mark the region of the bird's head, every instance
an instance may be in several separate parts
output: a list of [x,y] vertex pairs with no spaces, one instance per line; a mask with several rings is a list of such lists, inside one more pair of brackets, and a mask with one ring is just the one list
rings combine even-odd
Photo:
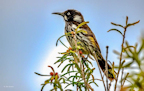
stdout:
[[59,12],[55,12],[51,14],[55,14],[63,16],[63,17],[66,22],[70,22],[74,21],[80,23],[84,22],[84,19],[82,15],[79,11],[72,9],[68,10],[67,10],[61,13]]

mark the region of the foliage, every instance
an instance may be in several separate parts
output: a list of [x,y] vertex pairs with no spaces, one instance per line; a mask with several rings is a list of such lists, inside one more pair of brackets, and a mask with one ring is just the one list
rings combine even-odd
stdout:
[[[127,80],[127,81],[131,83],[127,86],[122,87],[121,89],[125,88],[126,90],[130,89],[128,90],[133,91],[134,88],[138,89],[138,91],[144,91],[144,68],[141,67],[144,67],[144,38],[141,38],[141,44],[138,48],[138,44],[136,42],[135,46],[130,46],[127,41],[125,43],[125,47],[123,53],[123,55],[125,59],[129,59],[130,61],[126,63],[122,66],[122,68],[129,71],[130,72],[129,75],[125,75],[121,81],[122,81],[126,80],[127,77]],[[119,52],[115,51],[113,51],[117,54],[119,54]]]
[[[120,65],[115,67],[118,68],[118,72],[116,81],[114,90],[116,91],[117,87],[117,85],[118,79],[119,81],[120,79],[121,86],[120,84],[120,89],[121,91],[125,91],[129,89],[130,91],[134,91],[133,90],[136,86],[139,90],[140,91],[144,91],[144,76],[142,74],[144,73],[141,68],[143,57],[144,59],[144,55],[141,59],[140,57],[140,53],[141,54],[144,47],[144,39],[142,39],[142,43],[138,51],[137,50],[137,44],[134,46],[130,46],[127,41],[125,43],[125,35],[128,27],[129,27],[138,23],[139,23],[139,21],[132,23],[128,23],[128,17],[126,17],[126,24],[127,25],[123,26],[119,24],[111,23],[113,25],[121,27],[124,29],[124,33],[123,34],[120,30],[116,29],[111,29],[107,32],[111,31],[115,31],[121,34],[123,38],[122,40],[121,51],[120,53],[115,50],[114,53],[116,53],[119,57],[120,55],[119,60],[120,58],[119,64]],[[130,73],[126,73],[124,77],[123,75],[125,70],[123,69],[127,68],[131,69],[131,68],[134,63],[136,63],[138,67],[138,71],[139,69],[140,73],[139,72],[137,73],[138,72]],[[128,80],[129,78],[131,82],[132,81],[130,86],[125,86],[124,84],[126,80]],[[131,61],[126,64],[125,63],[127,58],[131,59]],[[119,79],[119,75],[122,77]],[[121,71],[121,75],[120,75],[120,71]]]
[[[48,78],[42,85],[41,91],[42,91],[45,85],[49,84],[53,85],[53,89],[51,89],[51,91],[55,90],[56,91],[59,89],[62,91],[71,85],[71,86],[75,86],[77,87],[76,90],[78,91],[82,91],[82,89],[85,89],[85,91],[90,91],[88,90],[94,91],[94,90],[91,86],[92,83],[96,85],[94,86],[98,86],[98,83],[97,85],[96,80],[102,81],[105,89],[105,91],[110,91],[111,83],[113,82],[109,81],[107,80],[109,79],[104,80],[104,76],[102,76],[101,71],[100,69],[101,78],[103,79],[96,79],[93,74],[93,71],[96,69],[92,66],[94,65],[88,60],[89,55],[88,57],[85,57],[81,50],[85,49],[79,45],[79,42],[77,42],[75,34],[80,33],[80,32],[87,33],[85,30],[79,30],[78,32],[78,28],[89,22],[84,22],[80,24],[79,24],[77,28],[73,31],[59,37],[56,43],[56,47],[57,46],[59,41],[61,44],[67,48],[68,49],[64,52],[58,54],[61,54],[61,57],[57,57],[58,59],[55,63],[55,64],[59,64],[58,67],[60,67],[63,63],[67,61],[69,63],[65,65],[61,71],[62,74],[57,73],[52,66],[47,66],[50,67],[52,70],[52,72],[50,72],[50,75],[43,75],[35,72],[35,74],[42,76],[49,76],[49,80]],[[129,42],[125,42],[125,35],[128,27],[129,27],[138,23],[139,23],[139,21],[132,23],[128,23],[128,17],[126,17],[126,24],[125,26],[111,22],[112,25],[122,27],[124,30],[123,34],[120,30],[116,29],[111,29],[107,32],[114,31],[115,31],[122,35],[121,53],[115,50],[113,52],[119,56],[119,65],[117,66],[113,65],[115,64],[113,61],[112,68],[113,72],[114,72],[118,75],[116,75],[114,91],[118,88],[118,81],[120,81],[120,90],[123,91],[129,90],[132,91],[136,88],[140,91],[144,91],[144,71],[142,70],[142,66],[144,66],[143,62],[144,58],[144,37],[142,40],[141,45],[138,49],[138,44],[134,45],[136,46],[131,46],[127,43]],[[69,47],[66,46],[60,39],[65,36],[72,36],[75,40],[75,45],[73,48]],[[137,66],[138,72],[132,72],[133,65],[133,64],[137,64]],[[108,46],[107,45],[106,49],[107,47],[106,65],[105,65],[107,69]],[[125,87],[125,83],[126,81],[130,82],[130,85],[126,86]],[[131,72],[129,73],[125,73],[125,69],[126,71],[128,68]],[[118,69],[118,72],[115,72],[113,68]],[[67,85],[63,88],[61,84],[65,84]],[[128,59],[132,60],[128,62],[127,59]],[[64,90],[67,91],[71,91],[69,90]]]
[[[70,46],[69,48],[60,40],[60,39],[65,36],[71,36],[75,37],[75,34],[78,33],[82,32],[84,33],[88,33],[84,30],[81,30],[77,31],[79,27],[81,27],[83,25],[88,23],[89,22],[84,22],[82,23],[76,28],[74,32],[71,32],[61,36],[62,37],[59,37],[56,43],[56,45],[57,47],[59,40],[62,45],[63,45],[67,48],[68,48],[67,51],[66,52],[58,53],[62,55],[61,57],[56,57],[59,58],[55,63],[56,64],[60,63],[59,64],[58,67],[59,67],[66,61],[70,62],[69,63],[63,67],[62,72],[61,70],[62,75],[58,75],[58,77],[52,76],[50,74],[50,78],[47,80],[46,80],[44,84],[41,85],[43,85],[41,91],[42,91],[45,85],[48,84],[53,84],[53,89],[51,90],[55,90],[60,89],[62,91],[63,91],[63,88],[61,86],[62,82],[64,84],[68,84],[64,87],[66,88],[71,85],[73,86],[75,85],[77,86],[77,90],[78,90],[82,91],[82,88],[86,89],[90,89],[94,91],[90,85],[91,84],[93,83],[94,84],[97,86],[98,86],[96,82],[94,81],[97,80],[93,75],[93,71],[96,69],[91,67],[93,67],[93,66],[91,62],[86,58],[84,56],[81,50],[82,49],[84,48],[78,45],[80,44],[75,40],[75,47],[71,48]],[[47,75],[42,75],[38,73],[35,73],[41,76],[45,76]],[[55,73],[54,69],[50,66],[53,70],[54,75]],[[68,78],[67,75],[70,75]]]

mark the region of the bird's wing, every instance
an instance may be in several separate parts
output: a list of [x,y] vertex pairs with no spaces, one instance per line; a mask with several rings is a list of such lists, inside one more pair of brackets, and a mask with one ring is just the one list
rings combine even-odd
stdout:
[[83,25],[82,28],[84,28],[87,32],[86,37],[87,35],[89,39],[96,48],[97,49],[98,49],[100,53],[101,51],[99,45],[94,34],[91,30],[88,25]]

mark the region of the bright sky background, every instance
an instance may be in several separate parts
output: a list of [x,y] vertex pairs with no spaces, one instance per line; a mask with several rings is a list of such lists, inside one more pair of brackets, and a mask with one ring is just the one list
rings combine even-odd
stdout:
[[[105,46],[109,44],[109,55],[108,59],[115,62],[115,64],[118,64],[117,57],[113,52],[113,50],[120,50],[120,46],[122,37],[121,35],[115,32],[106,32],[112,28],[117,28],[109,23],[111,22],[118,23],[125,25],[125,17],[129,15],[129,22],[134,22],[140,19],[140,23],[135,26],[129,27],[126,36],[126,40],[128,40],[131,45],[135,44],[138,40],[141,33],[142,29],[144,29],[144,1],[142,0],[83,0],[0,0],[0,91],[40,91],[41,85],[46,78],[35,75],[34,72],[40,72],[38,73],[48,74],[52,70],[47,67],[47,65],[52,65],[57,60],[56,58],[59,51],[65,51],[64,46],[60,45],[56,48],[55,44],[58,37],[64,34],[64,21],[62,17],[50,14],[53,12],[62,12],[68,9],[75,9],[79,11],[84,15],[85,21],[91,22],[88,24],[92,30],[95,34],[103,55],[105,59],[105,50],[106,50]],[[95,89],[103,91],[102,83],[98,83],[100,87],[95,87]],[[96,78],[99,78],[99,73],[96,66],[96,71],[94,74]],[[47,86],[43,91],[48,91],[51,86]],[[67,45],[68,44],[64,37],[63,39]],[[60,69],[58,69],[54,66],[57,71],[60,72]],[[6,86],[13,86],[11,87],[4,87]],[[96,64],[93,65],[97,66]]]

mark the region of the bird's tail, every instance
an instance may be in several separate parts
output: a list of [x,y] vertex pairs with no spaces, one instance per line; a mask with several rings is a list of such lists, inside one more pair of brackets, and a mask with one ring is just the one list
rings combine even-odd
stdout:
[[98,62],[97,66],[98,65],[106,76],[110,81],[113,81],[115,79],[116,73],[115,72],[109,64],[107,62],[108,71],[108,75],[106,75],[106,65],[105,67],[106,62],[104,58],[103,58],[101,54],[99,55],[94,56],[95,60]]

